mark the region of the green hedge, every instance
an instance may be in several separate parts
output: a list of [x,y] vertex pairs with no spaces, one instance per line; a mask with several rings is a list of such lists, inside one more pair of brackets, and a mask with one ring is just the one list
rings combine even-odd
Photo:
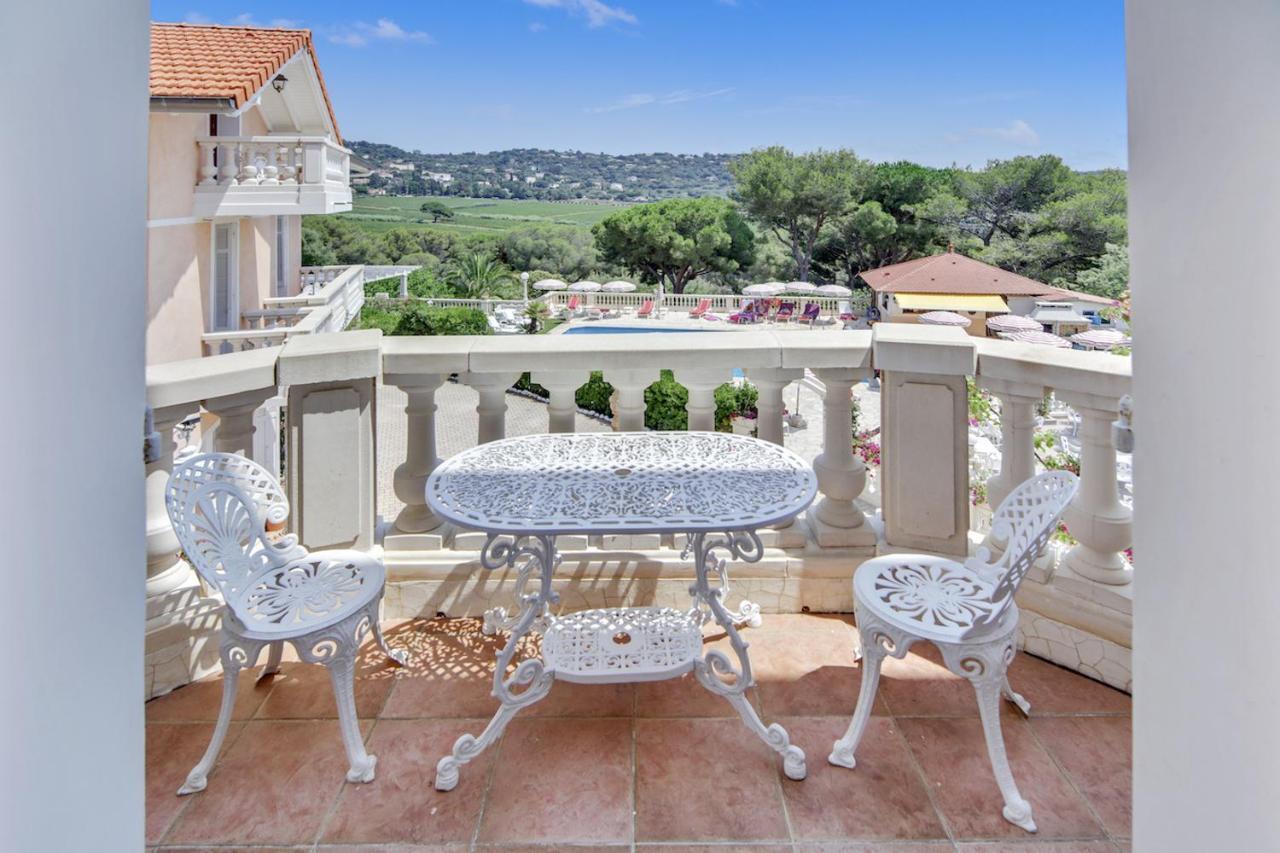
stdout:
[[420,304],[413,304],[402,312],[399,321],[391,335],[403,336],[489,335],[491,331],[485,314],[477,309],[457,307],[442,308],[430,307]]

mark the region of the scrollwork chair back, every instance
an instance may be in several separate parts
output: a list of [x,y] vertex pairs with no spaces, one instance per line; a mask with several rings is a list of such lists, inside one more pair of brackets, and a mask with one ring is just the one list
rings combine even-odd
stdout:
[[978,633],[993,624],[998,623],[1013,602],[1016,591],[1033,564],[1048,543],[1062,514],[1076,493],[1079,478],[1067,471],[1051,471],[1036,476],[1022,483],[1001,502],[992,518],[991,539],[1001,544],[1004,550],[998,559],[991,561],[991,550],[985,546],[964,564],[992,583],[990,596],[991,608],[965,632],[966,636]]
[[277,482],[263,467],[243,456],[223,453],[209,453],[195,456],[176,466],[166,487],[166,507],[173,527],[186,555],[206,582],[218,588],[228,603],[236,601],[250,578],[273,565],[282,565],[307,553],[292,534],[273,541],[266,533],[266,523],[282,524],[289,515],[289,504]]

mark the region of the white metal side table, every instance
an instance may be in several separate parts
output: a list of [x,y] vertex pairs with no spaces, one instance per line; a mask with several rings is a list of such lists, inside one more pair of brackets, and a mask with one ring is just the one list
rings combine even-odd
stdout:
[[[754,683],[749,655],[735,623],[758,619],[758,608],[748,603],[733,613],[726,606],[728,558],[755,563],[763,554],[758,528],[789,521],[813,501],[817,481],[809,464],[781,446],[748,437],[710,431],[529,435],[483,444],[455,456],[434,470],[425,487],[428,505],[445,520],[488,534],[480,559],[484,569],[517,568],[517,610],[511,615],[500,609],[486,613],[486,627],[510,632],[496,663],[493,694],[502,704],[480,735],[463,734],[438,764],[435,787],[445,792],[457,786],[459,769],[496,740],[517,711],[546,697],[555,679],[585,683],[652,681],[676,677],[691,671],[705,688],[728,699],[749,729],[782,756],[785,775],[798,780],[806,776],[805,756],[780,724],[764,725],[744,693]],[[687,535],[685,556],[693,555],[696,572],[688,611],[659,607],[604,608],[554,617],[548,608],[559,600],[551,585],[558,558],[555,542],[558,535],[668,533]],[[713,618],[726,633],[737,661],[721,650],[703,651],[701,627]],[[526,659],[507,674],[522,638],[535,629],[543,633],[541,658]]]

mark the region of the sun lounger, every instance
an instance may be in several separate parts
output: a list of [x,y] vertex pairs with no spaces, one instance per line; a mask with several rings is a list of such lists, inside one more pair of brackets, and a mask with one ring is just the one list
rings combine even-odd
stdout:
[[690,312],[689,317],[692,319],[697,319],[703,317],[709,310],[711,306],[711,300],[705,298],[700,300],[697,306]]
[[819,317],[820,313],[820,307],[818,303],[811,302],[806,304],[804,310],[800,316],[796,318],[797,322],[808,323],[812,327]]
[[636,316],[639,318],[652,318],[654,310],[654,301],[651,299],[646,299],[637,311]]

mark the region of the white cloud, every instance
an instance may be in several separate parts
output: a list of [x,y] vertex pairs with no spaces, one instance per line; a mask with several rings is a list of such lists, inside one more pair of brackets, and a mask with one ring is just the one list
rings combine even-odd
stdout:
[[615,23],[636,24],[637,20],[635,15],[619,6],[610,6],[600,0],[524,0],[527,4],[543,8],[553,8],[562,9],[573,15],[585,17],[589,27],[596,28]]
[[434,40],[427,32],[407,30],[393,20],[386,18],[380,18],[374,23],[360,21],[348,27],[331,32],[328,36],[329,42],[354,47],[365,47],[373,41],[402,42],[409,42],[425,44],[433,44]]
[[642,93],[630,94],[610,104],[586,109],[588,113],[599,114],[654,105],[671,105],[718,97],[734,92],[734,88],[728,87],[702,91],[686,89],[677,90],[663,94]]
[[191,11],[193,12],[188,12],[184,19],[186,23],[201,25],[206,25],[212,23],[211,19],[205,15],[199,12]]
[[979,135],[999,139],[1023,147],[1033,147],[1039,144],[1040,140],[1039,133],[1025,121],[1020,119],[1015,119],[1006,126],[997,128],[981,128],[974,131]]
[[943,140],[950,144],[959,144],[976,138],[995,139],[1023,148],[1033,148],[1039,145],[1040,137],[1037,131],[1025,121],[1021,119],[1014,119],[1007,126],[987,128],[972,128],[964,132],[948,132],[943,134]]
[[546,24],[538,21],[536,21],[529,23],[528,30],[532,33],[539,33],[545,31],[547,28]]

